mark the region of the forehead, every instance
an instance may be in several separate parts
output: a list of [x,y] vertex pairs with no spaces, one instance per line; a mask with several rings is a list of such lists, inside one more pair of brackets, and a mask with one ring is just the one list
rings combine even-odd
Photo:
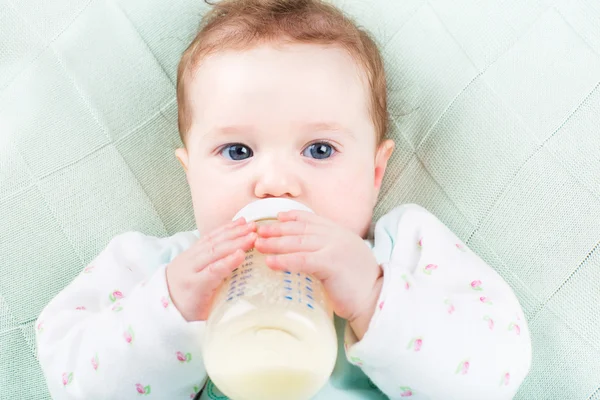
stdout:
[[212,125],[228,125],[233,118],[238,124],[268,123],[272,125],[314,120],[353,126],[360,125],[369,120],[369,93],[366,76],[363,70],[349,53],[340,47],[309,44],[263,44],[244,50],[233,50],[219,51],[201,60],[188,83],[187,98],[193,124]]

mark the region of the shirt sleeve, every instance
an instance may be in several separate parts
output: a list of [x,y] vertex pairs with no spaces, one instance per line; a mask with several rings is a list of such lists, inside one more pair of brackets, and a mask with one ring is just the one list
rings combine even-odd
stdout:
[[[201,356],[201,340],[204,328],[204,322],[187,322],[171,302],[166,281],[166,265],[172,254],[181,251],[190,240],[172,240],[177,236],[161,239],[130,232],[116,237],[99,256],[76,277],[73,282],[53,299],[42,312],[36,324],[38,356],[52,398],[56,400],[130,399],[142,395],[151,395],[155,398],[191,398],[204,384],[206,376]],[[161,265],[157,261],[166,261]]]
[[441,222],[433,215],[417,205],[405,205],[397,208],[377,222],[374,234],[374,251],[383,268],[384,282],[375,313],[362,340],[358,341],[351,329],[345,329],[347,356],[350,362],[361,367],[373,382],[391,399],[407,398],[418,399],[512,399],[531,367],[531,346],[529,330],[521,307],[511,288],[494,270],[468,248]]

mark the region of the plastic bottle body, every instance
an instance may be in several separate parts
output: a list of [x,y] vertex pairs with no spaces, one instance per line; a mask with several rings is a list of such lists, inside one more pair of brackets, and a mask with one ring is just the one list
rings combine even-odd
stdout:
[[[320,281],[306,274],[272,270],[266,266],[263,254],[251,248],[247,253],[245,261],[224,283],[217,294],[208,320],[204,344],[204,360],[208,374],[219,389],[233,400],[307,400],[314,396],[327,381],[334,367],[337,353],[337,340],[333,320],[333,312]],[[267,219],[256,222],[260,224],[273,222]]]

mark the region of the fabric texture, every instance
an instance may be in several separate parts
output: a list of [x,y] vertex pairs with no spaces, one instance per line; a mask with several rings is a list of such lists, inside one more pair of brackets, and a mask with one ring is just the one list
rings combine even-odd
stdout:
[[[385,54],[392,121],[389,134],[397,142],[376,213],[377,218],[400,203],[419,203],[441,219],[465,244],[492,266],[515,290],[531,329],[533,348],[532,371],[515,398],[520,399],[600,399],[600,143],[600,7],[595,0],[402,0],[340,0],[336,3],[373,33]],[[180,144],[176,126],[175,73],[180,54],[190,41],[207,6],[201,0],[59,0],[48,2],[29,0],[0,0],[0,399],[49,399],[35,349],[35,321],[43,307],[58,293],[120,232],[139,231],[159,237],[194,228],[191,203],[184,176],[172,153]]]
[[[350,397],[428,400],[443,398],[449,400],[512,399],[531,367],[531,347],[529,331],[523,312],[513,292],[498,274],[473,253],[433,215],[417,205],[403,205],[392,210],[377,222],[372,249],[376,258],[384,267],[384,284],[373,318],[363,339],[359,342],[344,320],[337,323],[339,347],[337,365],[328,383],[314,398],[326,400],[346,399]],[[187,323],[170,301],[164,267],[199,238],[196,230],[160,239],[133,232],[119,235],[45,308],[36,323],[38,356],[52,396],[57,400],[129,399],[138,394],[164,399],[192,399],[205,385],[207,377],[202,360],[202,344],[205,322]],[[203,392],[201,398],[209,399],[220,390],[211,383]],[[349,365],[348,361],[362,369],[363,375]],[[357,388],[356,380],[367,384]]]
[[522,310],[513,292],[498,274],[469,249],[433,215],[419,206],[409,204],[396,207],[377,222],[374,240],[374,252],[384,271],[384,283],[374,316],[363,339],[358,343],[351,330],[346,331],[349,358],[355,364],[360,366],[374,383],[391,399],[512,399],[529,370],[531,363],[531,347],[529,330]]

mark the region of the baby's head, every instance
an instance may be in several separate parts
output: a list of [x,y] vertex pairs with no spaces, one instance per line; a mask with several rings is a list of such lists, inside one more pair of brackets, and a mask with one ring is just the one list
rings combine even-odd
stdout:
[[269,197],[286,197],[302,202],[319,214],[364,236],[368,229],[388,160],[393,150],[393,142],[385,139],[388,121],[385,76],[381,56],[374,41],[334,7],[318,0],[223,0],[218,2],[204,20],[200,31],[183,55],[178,69],[177,92],[180,134],[185,147],[175,152],[184,167],[191,190],[196,223],[201,233],[209,231],[229,221],[238,210],[251,201]]

